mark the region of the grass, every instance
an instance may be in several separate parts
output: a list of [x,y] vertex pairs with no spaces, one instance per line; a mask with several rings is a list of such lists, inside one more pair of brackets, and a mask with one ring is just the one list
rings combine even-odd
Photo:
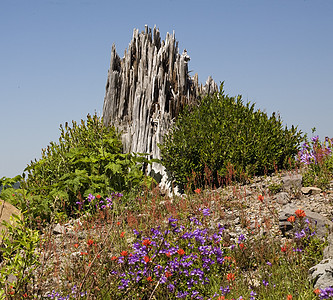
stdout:
[[[205,299],[319,299],[319,291],[315,291],[307,278],[309,268],[320,261],[324,241],[313,234],[314,228],[310,228],[306,222],[306,216],[295,213],[294,228],[298,233],[298,238],[293,235],[288,238],[282,237],[276,226],[278,222],[278,214],[267,200],[269,196],[258,190],[248,197],[243,187],[235,184],[225,189],[220,189],[216,191],[196,189],[194,193],[189,193],[185,196],[171,198],[160,194],[158,188],[144,189],[137,196],[113,194],[107,200],[95,195],[90,196],[90,202],[86,198],[84,205],[94,208],[98,205],[95,211],[91,209],[89,214],[81,210],[80,218],[73,220],[62,220],[68,230],[67,234],[56,235],[52,233],[53,224],[39,227],[40,239],[34,255],[39,256],[40,265],[32,272],[26,269],[28,280],[19,286],[7,283],[4,289],[4,299]],[[253,224],[247,211],[247,201],[255,202],[259,209]],[[235,224],[230,218],[230,213],[238,217],[241,231],[232,235]]]

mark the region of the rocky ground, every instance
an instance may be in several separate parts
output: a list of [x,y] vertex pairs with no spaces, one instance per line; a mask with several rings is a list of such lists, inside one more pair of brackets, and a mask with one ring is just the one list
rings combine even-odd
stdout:
[[[281,239],[281,245],[288,237],[288,232],[292,227],[287,218],[295,213],[296,209],[303,209],[311,222],[317,224],[317,232],[320,236],[324,237],[332,231],[333,225],[333,180],[328,191],[324,192],[317,188],[311,187],[302,187],[302,176],[297,172],[254,178],[251,183],[244,185],[231,186],[210,191],[205,189],[200,196],[207,199],[211,211],[218,210],[219,212],[211,222],[211,227],[216,227],[217,222],[226,226],[226,241],[233,243],[241,233],[247,235],[251,230],[260,235],[270,235]],[[109,222],[96,224],[91,228],[83,227],[83,220],[78,219],[64,224],[58,224],[50,229],[44,237],[48,242],[40,249],[42,266],[35,271],[46,273],[43,286],[43,296],[51,293],[57,286],[71,284],[61,281],[61,274],[72,266],[80,257],[82,251],[79,246],[74,250],[73,245],[80,245],[80,241],[85,241],[88,234],[98,236],[102,239],[107,235],[112,226]],[[327,250],[325,259],[333,258],[332,246],[331,251]],[[319,279],[317,287],[323,288],[329,283],[333,284],[333,279],[327,283],[321,284]],[[56,264],[57,270],[53,270]]]

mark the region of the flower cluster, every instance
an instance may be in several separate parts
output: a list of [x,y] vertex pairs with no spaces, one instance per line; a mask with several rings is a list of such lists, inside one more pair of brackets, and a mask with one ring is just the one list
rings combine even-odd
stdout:
[[[295,216],[291,216],[286,220],[294,225],[294,236],[296,243],[297,247],[294,247],[292,250],[295,252],[303,252],[302,248],[306,247],[311,241],[312,238],[316,236],[316,232],[313,227],[309,219],[304,217],[306,217],[306,213],[301,209],[297,209],[295,212]],[[282,252],[287,252],[287,248],[288,247],[284,246],[280,248]]]
[[329,288],[321,289],[319,292],[319,298],[322,299],[329,299],[333,298],[333,287],[327,287]]
[[81,210],[84,208],[94,208],[97,210],[102,210],[108,208],[112,209],[113,201],[116,199],[120,200],[119,199],[124,195],[120,193],[116,193],[112,192],[110,197],[105,198],[105,200],[103,200],[101,195],[98,194],[95,196],[90,193],[87,198],[87,201],[83,200],[77,202],[75,203],[79,206],[79,210]]
[[[158,285],[161,292],[171,294],[176,298],[206,299],[209,285],[216,284],[218,279],[212,274],[226,274],[227,281],[232,282],[235,278],[235,274],[236,270],[234,261],[228,254],[229,248],[224,248],[220,245],[224,228],[220,224],[214,233],[209,233],[208,229],[198,225],[197,218],[190,218],[190,222],[186,227],[180,223],[178,219],[171,217],[168,220],[168,228],[162,231],[161,226],[151,229],[151,236],[145,236],[141,233],[135,230],[136,240],[132,247],[132,252],[122,251],[119,257],[113,258],[114,268],[113,275],[117,275],[119,279],[118,291],[129,293],[142,286],[141,294],[143,292],[150,293],[152,289]],[[216,295],[223,296],[230,292],[230,287],[225,288],[221,288],[222,295]],[[202,213],[204,217],[209,215],[209,209],[203,209]],[[241,242],[245,240],[245,236],[240,236],[238,240]]]
[[330,156],[332,150],[333,138],[331,140],[327,137],[325,138],[325,142],[321,143],[320,143],[318,135],[314,137],[312,137],[311,142],[312,145],[307,144],[309,143],[304,143],[301,150],[299,151],[298,156],[299,161],[300,161],[306,165],[322,163],[326,158]]

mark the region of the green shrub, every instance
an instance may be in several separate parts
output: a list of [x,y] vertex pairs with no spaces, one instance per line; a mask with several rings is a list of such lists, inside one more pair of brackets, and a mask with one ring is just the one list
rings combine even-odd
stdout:
[[48,219],[53,211],[59,210],[69,215],[78,207],[77,203],[91,194],[99,194],[104,197],[114,192],[120,192],[129,191],[134,187],[141,183],[143,179],[142,166],[139,162],[143,162],[144,158],[131,154],[122,154],[122,144],[114,127],[104,127],[102,120],[95,115],[92,117],[88,115],[86,123],[82,120],[79,126],[74,120],[71,128],[66,123],[64,128],[60,126],[61,135],[58,143],[51,142],[47,148],[42,150],[42,158],[31,162],[25,170],[27,174],[27,178],[21,182],[21,189],[16,191],[16,199],[11,199],[11,202],[17,202],[21,208],[34,216]]
[[[1,258],[0,281],[0,299],[9,299],[7,298],[3,298],[5,289],[10,293],[13,293],[13,287],[16,292],[22,294],[28,291],[27,286],[33,276],[33,272],[39,264],[39,253],[36,249],[40,241],[39,231],[30,229],[25,222],[15,215],[14,214],[11,218],[12,223],[4,222],[7,232],[4,231],[0,232],[0,254]],[[17,279],[12,282],[7,281],[10,275],[14,275]]]
[[229,176],[239,180],[254,174],[258,175],[289,167],[295,162],[294,158],[298,151],[298,145],[303,139],[302,133],[293,126],[289,129],[283,127],[280,117],[273,113],[271,117],[259,110],[254,110],[254,104],[244,104],[241,97],[230,97],[224,94],[223,83],[220,88],[220,92],[203,98],[199,106],[185,108],[176,121],[173,127],[164,137],[164,141],[160,146],[163,164],[170,173],[175,182],[183,186],[194,176],[197,184],[202,186],[206,177],[213,176],[213,180],[210,184],[221,185],[220,176],[225,179]]

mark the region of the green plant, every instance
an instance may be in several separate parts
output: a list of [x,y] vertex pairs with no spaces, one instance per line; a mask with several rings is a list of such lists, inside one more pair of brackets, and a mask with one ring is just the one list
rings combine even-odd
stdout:
[[219,93],[205,97],[198,106],[187,107],[178,118],[173,127],[164,137],[164,141],[160,146],[163,164],[170,173],[174,181],[182,186],[195,177],[194,182],[199,185],[204,185],[206,177],[212,177],[212,184],[221,185],[220,177],[225,180],[234,178],[242,180],[254,174],[258,175],[293,166],[294,158],[298,151],[298,145],[303,139],[302,133],[293,126],[289,129],[283,127],[281,119],[273,113],[269,118],[266,113],[254,109],[254,104],[244,104],[241,96],[234,98],[224,94],[222,83]]
[[268,185],[268,188],[271,193],[274,194],[279,193],[277,192],[281,191],[282,187],[283,187],[283,183],[282,182],[280,183],[272,183]]
[[[3,289],[1,293],[11,295],[15,293],[23,293],[28,291],[27,287],[33,274],[34,269],[39,265],[39,255],[36,250],[40,239],[38,231],[28,228],[27,224],[17,216],[15,215],[11,216],[12,223],[4,222],[7,232],[3,230],[0,236],[1,237],[0,252],[2,260],[2,266],[0,270],[0,285]],[[13,282],[8,282],[8,275],[14,275],[17,279]]]
[[142,163],[147,162],[142,155],[122,154],[122,144],[114,127],[104,127],[102,120],[95,115],[93,116],[88,115],[85,123],[82,119],[80,125],[73,121],[70,128],[66,122],[65,127],[60,126],[61,135],[58,143],[51,142],[47,148],[42,150],[42,158],[31,162],[25,170],[27,174],[27,178],[21,178],[21,189],[16,191],[16,197],[22,200],[17,200],[22,208],[35,218],[40,217],[44,219],[50,219],[51,214],[56,211],[66,212],[67,215],[72,215],[77,206],[76,202],[85,198],[91,193],[106,196],[114,192],[129,191],[142,183],[144,176],[142,170]]

